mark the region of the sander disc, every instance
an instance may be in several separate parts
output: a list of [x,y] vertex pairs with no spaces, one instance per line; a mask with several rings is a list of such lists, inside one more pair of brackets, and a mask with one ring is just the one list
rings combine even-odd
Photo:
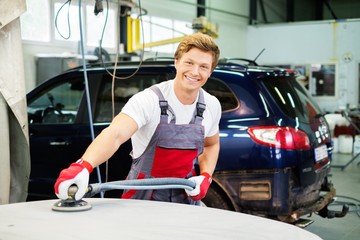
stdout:
[[57,202],[52,206],[52,210],[54,211],[65,212],[74,212],[90,210],[92,207],[90,204],[83,200],[76,201],[72,199],[69,199],[65,200],[61,200]]

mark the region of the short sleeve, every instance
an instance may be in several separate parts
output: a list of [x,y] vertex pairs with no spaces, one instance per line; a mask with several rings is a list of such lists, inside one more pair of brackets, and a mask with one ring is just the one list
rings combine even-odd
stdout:
[[129,116],[134,119],[138,126],[138,128],[140,128],[147,124],[152,118],[155,111],[155,106],[158,106],[158,99],[154,92],[149,89],[146,89],[132,96],[122,109],[121,112]]

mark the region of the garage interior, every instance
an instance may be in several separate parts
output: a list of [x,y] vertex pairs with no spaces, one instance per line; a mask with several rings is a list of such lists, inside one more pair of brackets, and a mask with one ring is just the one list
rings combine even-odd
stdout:
[[[332,207],[338,211],[342,204],[348,204],[350,210],[344,218],[327,219],[316,216],[308,216],[315,221],[304,229],[326,240],[354,240],[360,237],[360,111],[360,1],[356,0],[204,0],[142,0],[140,13],[134,11],[133,25],[128,29],[126,18],[121,17],[118,23],[116,13],[128,11],[134,5],[138,5],[140,1],[130,0],[119,1],[115,0],[103,1],[84,0],[82,4],[87,11],[84,16],[84,26],[86,59],[82,59],[79,26],[76,10],[78,1],[52,0],[1,0],[0,5],[0,122],[2,126],[0,138],[0,205],[17,202],[24,197],[24,193],[14,188],[25,188],[27,175],[30,170],[29,143],[26,103],[26,93],[47,80],[71,68],[81,66],[84,60],[88,63],[103,58],[113,61],[119,52],[121,60],[139,60],[142,53],[145,58],[172,57],[177,45],[179,37],[199,29],[214,37],[219,45],[222,57],[239,57],[255,60],[260,65],[285,67],[301,73],[304,85],[322,109],[331,129],[334,145],[332,167],[330,178],[337,190],[337,196]],[[145,20],[140,34],[136,35],[136,18],[139,14]],[[321,67],[329,68],[331,73],[323,79],[317,75]],[[108,7],[111,13],[105,16],[104,12]],[[66,10],[71,5],[70,18]],[[138,49],[144,46],[146,51],[142,52]],[[106,20],[106,32],[103,25]],[[139,41],[145,44],[139,46]]]

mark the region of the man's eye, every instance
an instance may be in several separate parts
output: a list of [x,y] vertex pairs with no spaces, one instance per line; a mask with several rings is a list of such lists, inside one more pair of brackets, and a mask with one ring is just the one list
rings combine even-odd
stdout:
[[186,61],[185,64],[190,65],[193,63],[189,61]]
[[207,66],[201,66],[201,68],[206,70],[210,68]]

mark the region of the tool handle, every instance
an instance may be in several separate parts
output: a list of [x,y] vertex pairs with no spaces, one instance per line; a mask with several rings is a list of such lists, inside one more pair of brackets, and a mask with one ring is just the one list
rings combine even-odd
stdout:
[[[75,195],[78,190],[78,186],[74,184],[72,185],[68,188],[68,199],[75,199]],[[86,195],[85,193],[84,197],[91,197],[95,195],[97,193],[92,194],[93,189],[92,185],[89,185],[86,190]]]

